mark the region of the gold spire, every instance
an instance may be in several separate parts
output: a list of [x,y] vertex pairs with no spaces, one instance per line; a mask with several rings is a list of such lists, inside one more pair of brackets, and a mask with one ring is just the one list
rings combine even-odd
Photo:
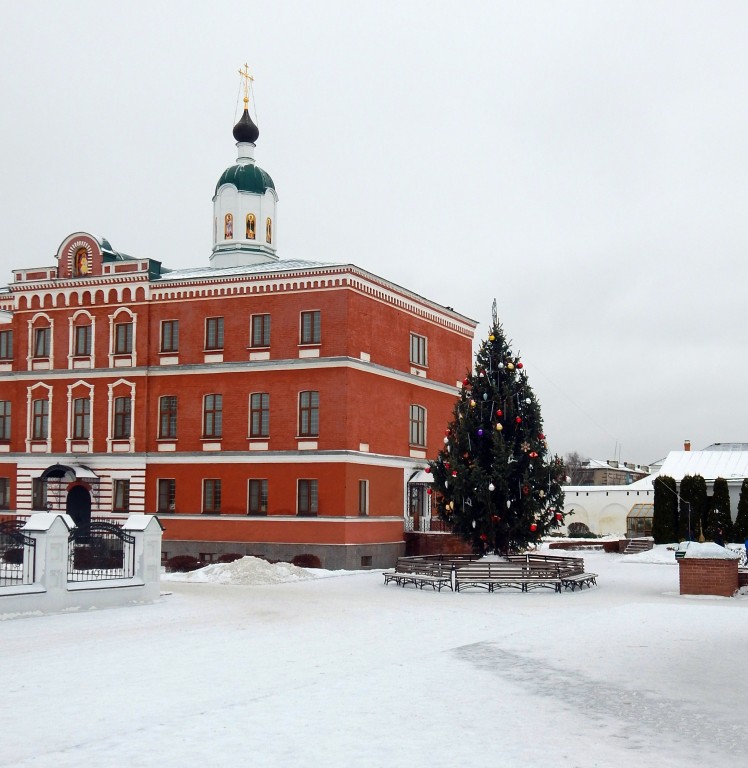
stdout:
[[252,75],[249,74],[247,62],[245,63],[244,68],[239,70],[238,71],[243,81],[243,85],[244,97],[243,97],[245,109],[248,109],[249,97],[249,92],[254,79]]

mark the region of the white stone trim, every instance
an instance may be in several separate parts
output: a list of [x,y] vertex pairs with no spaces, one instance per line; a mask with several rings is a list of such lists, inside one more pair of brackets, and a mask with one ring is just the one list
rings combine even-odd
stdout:
[[[67,411],[66,452],[93,452],[94,416],[94,385],[82,380],[78,380],[67,386]],[[88,438],[73,438],[74,419],[73,406],[73,390],[82,386],[87,388],[89,392],[88,398],[90,402],[89,427],[89,434]],[[81,444],[85,444],[85,449],[81,448]]]
[[[27,388],[27,418],[26,447],[26,452],[38,452],[42,450],[49,453],[51,449],[52,418],[53,410],[52,406],[53,394],[53,388],[43,382],[39,382]],[[35,441],[33,438],[33,419],[32,404],[34,399],[47,399],[49,404],[48,410],[47,437],[43,449],[40,446],[42,441]],[[34,390],[42,388],[47,392],[47,398],[34,397]]]
[[[128,451],[133,452],[135,448],[134,428],[135,418],[136,388],[136,383],[121,378],[116,381],[108,385],[108,427],[106,440],[108,453],[115,451],[119,452]],[[114,439],[114,389],[119,386],[126,386],[130,388],[130,393],[131,411],[130,416],[131,422],[129,439],[118,438]],[[127,447],[122,447],[124,442]]]

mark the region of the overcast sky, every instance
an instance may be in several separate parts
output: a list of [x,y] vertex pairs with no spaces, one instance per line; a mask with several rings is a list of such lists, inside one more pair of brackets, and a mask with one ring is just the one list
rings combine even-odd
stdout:
[[64,236],[81,229],[108,238],[116,250],[176,267],[206,265],[210,254],[214,183],[236,156],[231,130],[240,105],[238,68],[246,61],[254,75],[259,136],[256,161],[272,175],[280,198],[277,234],[280,257],[354,263],[480,321],[479,338],[486,336],[493,297],[540,401],[551,450],[650,463],[690,439],[696,449],[714,442],[748,441],[746,330],[748,151],[748,4],[741,2],[330,2],[74,2],[0,2],[2,49],[0,131],[3,149],[0,283],[10,282],[12,268],[48,265]]

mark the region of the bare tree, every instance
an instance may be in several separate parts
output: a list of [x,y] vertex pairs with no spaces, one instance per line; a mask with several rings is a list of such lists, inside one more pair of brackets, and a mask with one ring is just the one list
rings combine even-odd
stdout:
[[570,478],[569,485],[583,485],[585,482],[584,464],[589,462],[588,458],[581,455],[579,452],[574,451],[566,454],[564,461],[567,476]]

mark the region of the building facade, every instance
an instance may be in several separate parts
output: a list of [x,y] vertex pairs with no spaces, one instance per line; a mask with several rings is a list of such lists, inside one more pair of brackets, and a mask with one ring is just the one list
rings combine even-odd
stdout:
[[205,268],[167,269],[157,261],[122,255],[105,240],[81,231],[64,238],[53,265],[14,269],[12,283],[0,295],[0,506],[5,514],[27,514],[34,510],[66,511],[81,526],[93,516],[124,516],[131,512],[158,513],[164,528],[164,555],[191,554],[210,561],[230,552],[289,560],[297,554],[314,554],[325,567],[387,566],[403,550],[404,517],[429,513],[424,486],[408,482],[439,449],[461,377],[471,365],[475,321],[351,264],[280,260],[277,251],[277,195],[272,178],[253,161],[258,130],[245,112],[234,130],[238,160],[221,174],[213,200],[213,250]]

